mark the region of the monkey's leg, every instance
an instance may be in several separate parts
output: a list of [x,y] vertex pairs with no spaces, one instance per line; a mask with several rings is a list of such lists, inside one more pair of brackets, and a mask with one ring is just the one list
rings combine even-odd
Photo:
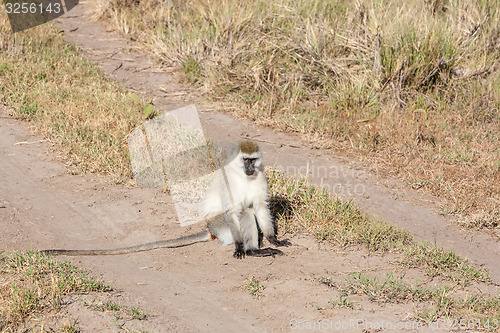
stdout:
[[245,257],[245,253],[243,239],[240,227],[240,222],[238,216],[233,212],[228,212],[223,214],[226,222],[230,230],[234,241],[235,247],[235,251],[232,256],[238,259],[241,259]]
[[253,210],[248,208],[244,209],[240,218],[240,227],[243,238],[243,243],[245,252],[251,250],[255,250],[259,248],[259,237],[258,233],[257,222]]
[[257,222],[254,213],[252,209],[245,209],[242,214],[240,220],[240,224],[242,232],[244,243],[245,254],[249,256],[263,257],[268,256],[282,255],[284,253],[279,250],[271,248],[259,249],[258,233]]

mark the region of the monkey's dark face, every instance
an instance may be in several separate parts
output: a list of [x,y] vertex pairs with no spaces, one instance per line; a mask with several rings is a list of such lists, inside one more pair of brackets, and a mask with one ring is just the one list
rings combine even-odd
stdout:
[[257,160],[257,158],[251,158],[243,157],[244,171],[247,176],[250,176],[254,175],[256,169],[256,165],[255,164]]
[[[237,160],[238,166],[242,167],[245,174],[249,177],[257,177],[262,170],[262,155],[258,150],[258,146],[252,147],[256,149],[253,151],[246,146],[241,148]],[[243,148],[247,149],[244,152]]]

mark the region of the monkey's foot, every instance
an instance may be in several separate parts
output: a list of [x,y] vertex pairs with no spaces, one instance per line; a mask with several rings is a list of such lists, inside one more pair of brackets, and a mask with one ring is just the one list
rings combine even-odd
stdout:
[[266,248],[262,249],[247,250],[245,254],[249,256],[262,257],[270,256],[274,257],[277,255],[283,255],[283,252],[277,249],[270,248]]
[[237,259],[241,259],[245,258],[245,252],[242,252],[236,251],[233,253],[233,257]]
[[273,235],[272,237],[268,237],[268,241],[272,244],[276,246],[288,246],[292,245],[290,241],[287,239],[281,240],[281,241],[276,238],[277,237]]
[[233,257],[237,259],[242,259],[245,257],[245,253],[243,245],[243,243],[235,243],[235,252],[233,253]]

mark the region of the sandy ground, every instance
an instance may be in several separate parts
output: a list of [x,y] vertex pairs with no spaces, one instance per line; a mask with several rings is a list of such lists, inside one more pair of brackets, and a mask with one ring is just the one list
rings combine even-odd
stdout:
[[[120,292],[115,297],[149,311],[150,315],[146,321],[129,320],[121,328],[114,324],[112,315],[89,310],[81,301],[67,300],[70,304],[60,316],[69,314],[78,320],[82,332],[110,332],[141,328],[151,332],[267,332],[288,331],[325,320],[324,325],[337,332],[339,323],[352,332],[399,331],[411,332],[444,331],[444,324],[438,330],[414,325],[414,304],[375,304],[362,297],[354,297],[355,309],[338,309],[331,306],[330,301],[339,299],[338,292],[318,282],[317,277],[333,277],[341,281],[349,272],[362,270],[385,273],[395,259],[392,255],[372,255],[361,249],[340,249],[317,243],[306,234],[290,238],[293,246],[284,249],[285,255],[277,258],[250,258],[238,260],[232,258],[233,247],[211,242],[178,249],[169,249],[119,256],[80,257],[71,260],[115,287]],[[484,233],[459,230],[447,220],[435,213],[439,199],[407,189],[400,181],[380,178],[377,173],[361,167],[356,163],[334,157],[334,152],[326,150],[312,150],[297,136],[256,127],[246,121],[236,121],[230,117],[209,111],[201,95],[182,85],[173,70],[156,66],[148,57],[133,50],[131,42],[88,18],[86,3],[82,3],[58,22],[68,41],[78,46],[109,75],[131,90],[153,97],[156,105],[166,111],[195,102],[200,111],[203,126],[208,136],[217,141],[233,141],[249,136],[260,141],[267,164],[282,168],[291,173],[308,170],[311,181],[326,186],[345,198],[353,197],[363,210],[411,232],[418,240],[427,240],[450,249],[478,264],[490,268],[493,281],[500,282],[499,247],[498,238]],[[161,191],[116,185],[105,175],[71,175],[57,153],[43,138],[31,135],[29,124],[13,119],[6,108],[0,108],[0,169],[4,175],[0,179],[0,213],[2,228],[0,235],[1,250],[12,250],[59,248],[96,248],[124,246],[184,235],[199,230],[201,225],[180,229],[170,197]],[[242,287],[247,276],[254,276],[265,287],[260,297],[254,297]],[[376,328],[382,321],[393,324],[404,323],[405,329]],[[324,175],[322,166],[336,173]]]

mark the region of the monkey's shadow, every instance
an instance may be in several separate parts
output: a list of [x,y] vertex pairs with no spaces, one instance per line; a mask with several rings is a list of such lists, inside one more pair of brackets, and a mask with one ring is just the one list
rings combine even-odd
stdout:
[[287,219],[291,218],[293,212],[292,211],[291,203],[287,198],[279,196],[274,196],[270,198],[269,202],[269,206],[273,220],[274,221],[275,221],[280,218],[284,218]]
[[[292,211],[291,202],[287,199],[283,197],[279,196],[274,196],[269,199],[269,207],[271,214],[273,220],[275,225],[275,236],[278,232],[278,227],[275,222],[280,219],[285,219],[285,221],[291,218],[293,213]],[[259,229],[259,246],[262,246],[262,242],[263,236],[262,231],[261,233]]]

